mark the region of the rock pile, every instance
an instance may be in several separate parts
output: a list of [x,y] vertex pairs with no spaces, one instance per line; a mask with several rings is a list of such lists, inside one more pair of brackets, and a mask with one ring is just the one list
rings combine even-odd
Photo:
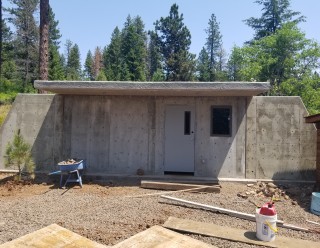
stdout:
[[288,187],[281,185],[278,186],[271,182],[267,183],[263,182],[258,182],[255,184],[247,184],[248,189],[247,191],[238,193],[237,196],[246,199],[250,197],[259,198],[268,198],[273,201],[292,200],[292,204],[296,206],[297,202],[291,199],[287,191]]

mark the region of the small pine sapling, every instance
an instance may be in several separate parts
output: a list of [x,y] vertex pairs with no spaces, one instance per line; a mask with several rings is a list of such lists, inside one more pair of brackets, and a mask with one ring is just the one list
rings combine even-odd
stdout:
[[18,171],[17,180],[21,180],[22,174],[23,172],[27,172],[29,175],[33,173],[35,168],[35,164],[32,158],[31,151],[31,146],[25,141],[20,133],[20,129],[15,135],[12,144],[10,141],[7,145],[5,155],[5,167],[7,168],[9,167],[14,169],[18,169]]

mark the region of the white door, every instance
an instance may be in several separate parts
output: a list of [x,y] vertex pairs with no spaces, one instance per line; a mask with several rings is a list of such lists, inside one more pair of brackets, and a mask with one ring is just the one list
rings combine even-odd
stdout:
[[166,110],[165,121],[165,172],[181,172],[194,173],[194,111],[193,107],[189,106],[167,106]]

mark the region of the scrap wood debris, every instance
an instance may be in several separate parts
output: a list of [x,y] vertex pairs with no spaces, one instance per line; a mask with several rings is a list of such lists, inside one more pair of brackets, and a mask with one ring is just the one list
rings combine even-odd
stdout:
[[72,158],[74,159],[69,159],[59,162],[58,165],[70,165],[75,164],[81,162],[79,160]]

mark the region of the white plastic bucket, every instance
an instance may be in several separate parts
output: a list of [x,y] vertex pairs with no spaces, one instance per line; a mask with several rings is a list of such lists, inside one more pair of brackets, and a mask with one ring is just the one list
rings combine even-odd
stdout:
[[312,193],[311,206],[311,212],[317,215],[320,215],[320,192],[314,192]]
[[276,223],[277,219],[277,215],[269,216],[259,214],[260,209],[257,209],[256,212],[256,236],[259,240],[266,241],[271,241],[275,240],[275,235],[277,231]]

